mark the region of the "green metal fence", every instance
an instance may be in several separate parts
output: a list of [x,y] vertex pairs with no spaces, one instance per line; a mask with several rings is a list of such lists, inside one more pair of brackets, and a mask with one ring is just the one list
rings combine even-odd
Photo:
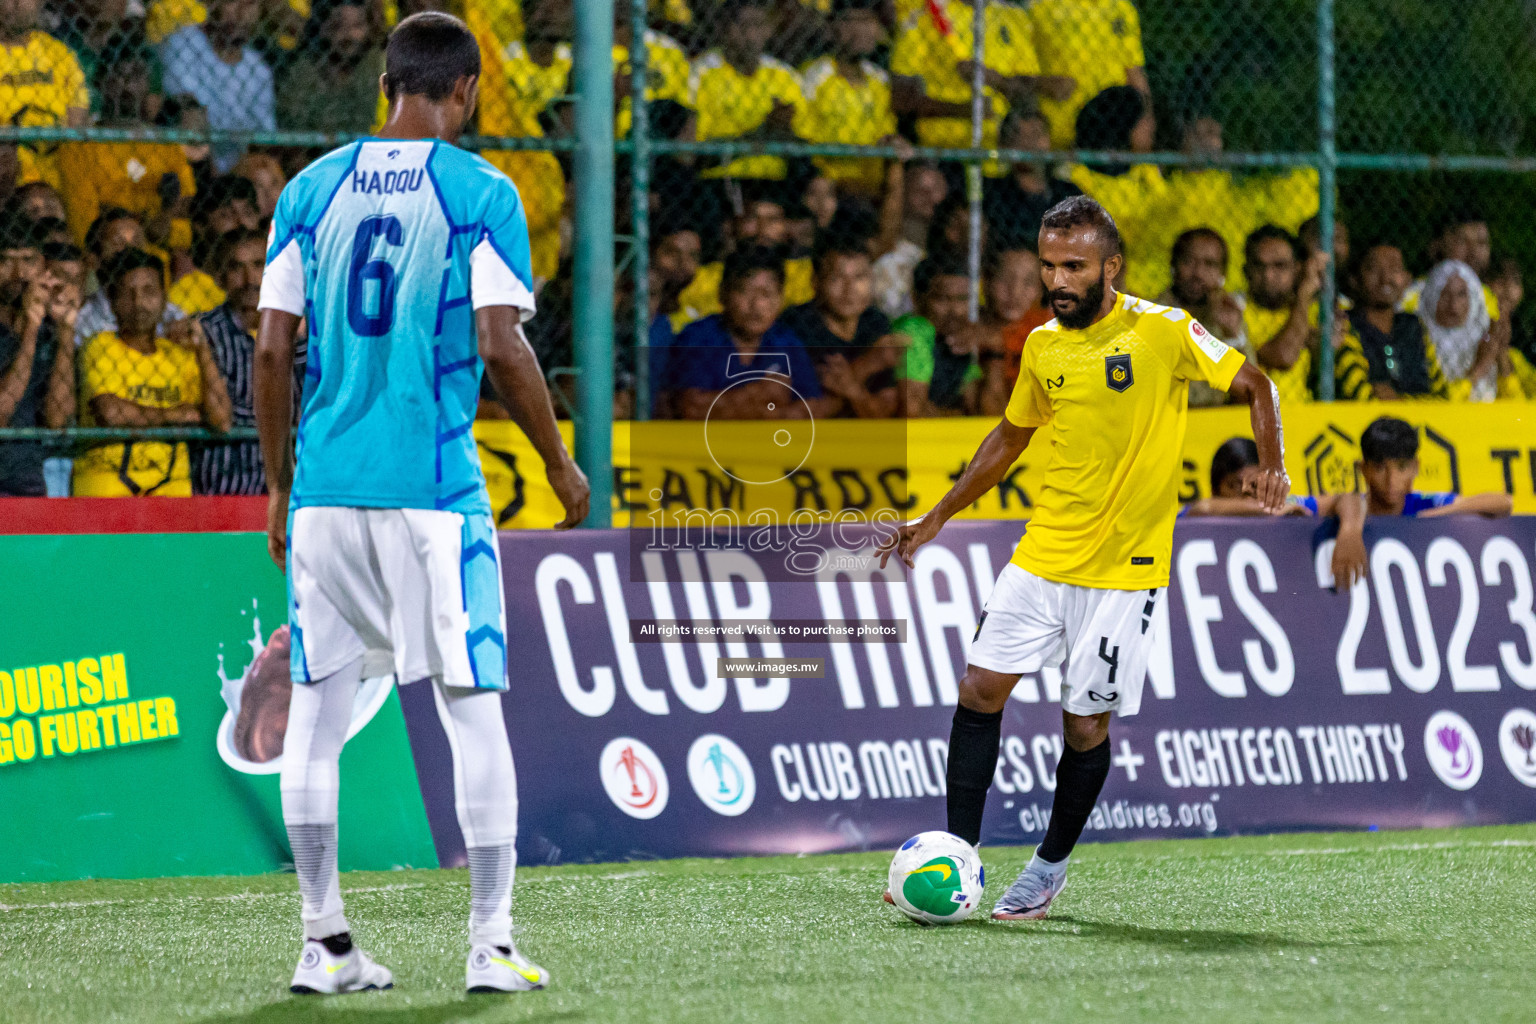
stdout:
[[[297,0],[261,6],[259,23],[240,29],[234,0],[199,5],[153,0],[146,23],[104,36],[77,5],[47,5],[35,30],[75,49],[92,112],[36,100],[36,74],[75,79],[37,61],[0,80],[0,152],[18,146],[19,177],[55,182],[77,242],[85,242],[69,176],[54,166],[95,145],[206,152],[195,166],[200,194],[243,153],[269,154],[290,173],[309,155],[370,132],[369,90],[387,25],[410,11],[449,6],[478,34],[485,60],[478,134],[464,140],[517,179],[535,223],[535,271],[542,285],[534,339],[566,410],[578,421],[578,449],[594,481],[606,481],[612,416],[650,417],[666,381],[647,342],[658,314],[682,325],[717,308],[720,255],[753,237],[752,206],[766,196],[788,222],[786,303],[808,299],[814,250],[840,231],[861,242],[895,283],[877,302],[893,320],[911,309],[911,259],[953,248],[965,267],[973,321],[996,320],[1003,303],[984,279],[987,253],[1030,244],[1006,203],[1009,187],[1035,173],[1095,195],[1120,219],[1129,247],[1126,289],[1159,300],[1174,294],[1173,242],[1200,227],[1226,262],[1205,308],[1217,331],[1252,343],[1283,318],[1310,256],[1320,263],[1311,338],[1287,384],[1295,397],[1338,398],[1361,383],[1335,371],[1335,324],[1356,286],[1324,240],[1345,225],[1338,256],[1384,240],[1399,247],[1410,276],[1449,254],[1465,256],[1508,305],[1520,264],[1536,257],[1530,210],[1536,197],[1536,14],[1524,0],[1452,5],[1436,0],[998,0],[457,0],[453,3]],[[198,91],[175,40],[200,34],[225,42],[233,30],[242,65],[267,68],[270,115],[222,111],[219,93],[190,104],[168,82]],[[79,412],[65,427],[28,423],[0,429],[0,444],[41,443],[62,454],[152,431],[93,423]],[[1269,222],[1300,240],[1290,288],[1262,288],[1244,242]],[[167,233],[148,240],[214,282],[208,226],[191,213],[192,243],[182,251]],[[690,279],[675,280],[674,252],[653,264],[651,244],[689,227],[705,252],[680,262]],[[251,439],[240,423],[218,436],[193,425],[155,428],[157,440]],[[145,200],[138,219],[160,231],[172,212],[198,208],[180,199]],[[24,26],[0,24],[14,62],[39,45]],[[1529,310],[1500,310],[1520,347]],[[142,61],[149,103],[120,81]],[[892,164],[903,168],[902,190],[892,203]]]

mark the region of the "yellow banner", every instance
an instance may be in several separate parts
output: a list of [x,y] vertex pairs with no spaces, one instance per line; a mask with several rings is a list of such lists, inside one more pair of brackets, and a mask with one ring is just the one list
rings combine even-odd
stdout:
[[[902,421],[857,420],[616,423],[614,427],[614,526],[692,511],[765,512],[782,517],[802,508],[825,515],[893,509],[904,517],[928,509],[952,484],[996,421],[973,417]],[[1283,408],[1288,468],[1295,494],[1335,493],[1355,489],[1359,433],[1378,416],[1396,415],[1419,427],[1421,436],[1419,491],[1511,492],[1517,514],[1536,514],[1536,414],[1527,404],[1307,403]],[[563,515],[544,478],[542,462],[521,432],[510,421],[479,421],[474,428],[500,529],[549,527]],[[1183,450],[1180,501],[1208,496],[1210,457],[1227,438],[1251,435],[1246,408],[1192,409]],[[1004,481],[963,515],[976,518],[1028,518],[1049,452],[1049,429],[1042,430]],[[568,445],[572,425],[561,424]]]

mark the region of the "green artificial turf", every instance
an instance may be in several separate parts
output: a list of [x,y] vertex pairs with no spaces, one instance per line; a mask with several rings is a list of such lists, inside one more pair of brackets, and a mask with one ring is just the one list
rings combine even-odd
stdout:
[[[851,1021],[1225,1021],[1536,1021],[1536,826],[1398,833],[1306,835],[1082,846],[1074,858],[1071,883],[1046,922],[998,925],[978,917],[960,926],[920,930],[878,900],[889,855],[679,861],[520,870],[514,907],[523,951],[553,972],[550,990],[505,997],[465,996],[462,990],[468,887],[464,871],[411,871],[344,875],[348,914],[360,943],[395,973],[396,990],[323,999],[290,997],[285,989],[299,948],[297,883],[288,875],[0,886],[0,1021],[194,1021],[263,1024],[297,1021],[367,1024],[527,1021]],[[1029,856],[1024,848],[986,850],[989,906]]]

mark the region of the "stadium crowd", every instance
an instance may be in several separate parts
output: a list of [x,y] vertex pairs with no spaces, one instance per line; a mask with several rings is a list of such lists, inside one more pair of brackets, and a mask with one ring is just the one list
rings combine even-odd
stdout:
[[[649,198],[649,412],[658,417],[889,416],[998,415],[1007,401],[1027,334],[1049,319],[1033,245],[1043,213],[1064,197],[1087,192],[1116,216],[1128,256],[1122,290],[1188,311],[1267,370],[1288,402],[1316,398],[1319,346],[1332,347],[1338,399],[1523,400],[1536,395],[1536,373],[1512,338],[1513,315],[1523,297],[1520,265],[1496,254],[1486,220],[1473,209],[1447,219],[1427,252],[1408,251],[1388,238],[1355,245],[1343,223],[1332,240],[1340,293],[1331,338],[1320,338],[1318,301],[1326,262],[1317,228],[1317,176],[1309,168],[1268,173],[1037,160],[983,167],[979,320],[969,318],[971,221],[960,163],[914,159],[912,148],[969,146],[974,25],[970,0],[657,0],[645,40],[651,133],[676,140],[743,141],[749,151],[716,158],[663,155],[654,161]],[[84,140],[0,147],[0,424],[13,427],[251,426],[251,357],[267,224],[284,183],[318,148]],[[0,112],[11,125],[367,132],[383,122],[378,82],[387,27],[418,9],[452,9],[480,38],[483,59],[478,134],[545,138],[569,133],[574,0],[0,0]],[[1147,80],[1137,12],[1130,0],[1038,0],[992,4],[985,19],[983,145],[1028,150],[1152,151],[1159,124],[1191,155],[1221,151],[1223,124],[1188,101],[1163,111]],[[254,441],[201,445],[138,439],[91,448],[66,464],[34,442],[0,443],[0,494],[258,493],[264,485]],[[540,310],[527,332],[547,371],[571,365],[568,167],[556,152],[487,150],[484,155],[517,182],[527,211]],[[635,414],[634,292],[623,273],[616,296],[616,416]],[[784,158],[752,144],[791,141],[888,146],[902,158]],[[615,28],[615,126],[630,131],[630,12],[619,0]],[[1194,388],[1192,405],[1222,404],[1222,393]],[[788,381],[806,404],[772,401]],[[487,398],[482,415],[506,415]]]

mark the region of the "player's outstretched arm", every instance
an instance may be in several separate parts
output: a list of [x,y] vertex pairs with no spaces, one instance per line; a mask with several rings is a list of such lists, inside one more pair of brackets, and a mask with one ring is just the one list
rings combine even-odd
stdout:
[[293,474],[293,453],[291,436],[294,341],[300,322],[299,317],[282,310],[267,308],[262,310],[254,357],[254,409],[269,494],[268,523],[269,554],[280,569],[285,569],[287,510]]
[[517,308],[509,306],[486,306],[475,312],[479,352],[493,386],[514,420],[532,442],[545,464],[547,478],[566,512],[565,518],[555,525],[555,529],[569,529],[584,521],[589,511],[590,488],[584,474],[568,453],[559,432],[549,392],[539,364],[520,327],[521,314]]
[[949,491],[927,514],[900,527],[897,532],[880,545],[880,565],[883,569],[894,551],[909,568],[913,567],[915,551],[937,535],[949,518],[976,501],[989,490],[997,485],[1027,447],[1037,428],[1017,426],[1004,417],[983,441],[963,473]]
[[1257,498],[1266,512],[1279,515],[1285,512],[1290,483],[1284,464],[1283,440],[1278,393],[1270,379],[1252,364],[1245,361],[1228,390],[1231,398],[1250,407],[1251,425],[1259,455],[1259,473],[1245,488],[1245,494]]

